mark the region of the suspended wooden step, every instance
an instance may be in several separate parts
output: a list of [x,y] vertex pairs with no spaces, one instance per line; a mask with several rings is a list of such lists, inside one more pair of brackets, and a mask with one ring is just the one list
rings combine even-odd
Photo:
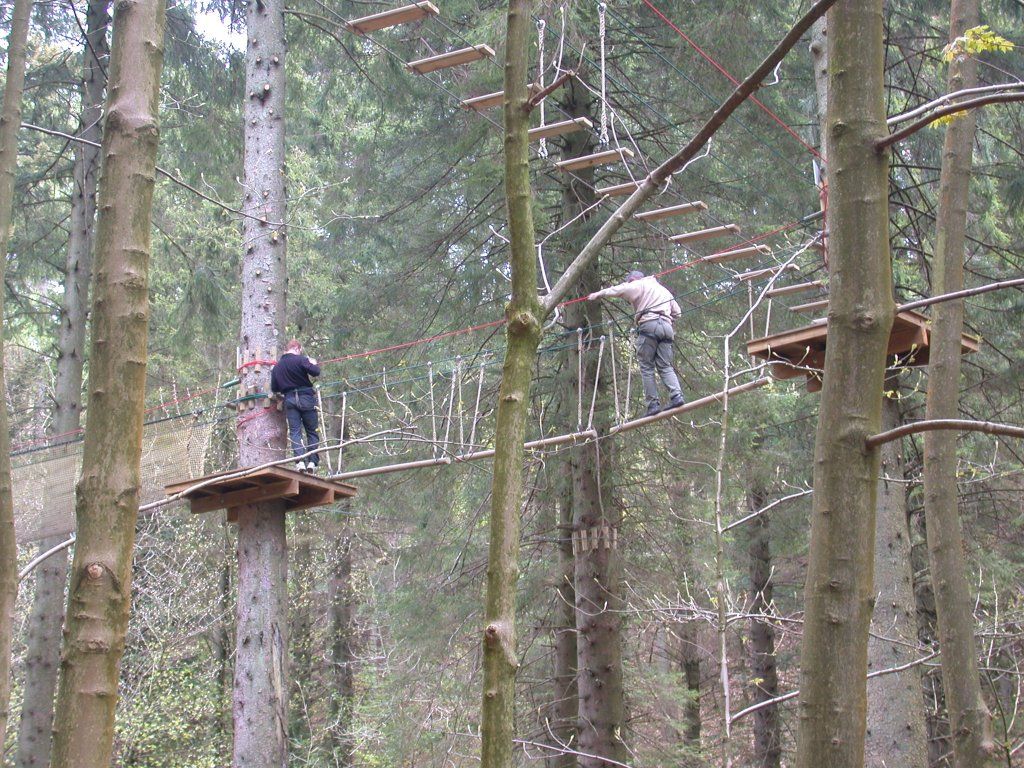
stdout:
[[528,131],[528,137],[531,141],[536,140],[550,138],[583,130],[589,130],[593,128],[593,122],[584,116],[536,127]]
[[[459,102],[463,108],[476,111],[480,111],[501,105],[504,98],[504,90],[465,99]],[[531,83],[528,87],[528,93],[531,97],[538,91],[537,86]]]
[[462,100],[460,103],[463,108],[472,110],[479,111],[501,105],[504,97],[504,91],[499,91]]
[[596,189],[596,194],[600,196],[622,196],[631,194],[639,187],[639,182],[633,181],[609,187]]
[[765,294],[767,298],[770,298],[823,289],[825,281],[819,280],[779,287],[771,289]]
[[762,245],[757,245],[724,251],[702,258],[700,262],[709,263],[722,263],[754,255],[759,255],[770,256],[772,252],[768,246]]
[[405,65],[409,71],[422,75],[438,70],[476,61],[486,58],[493,58],[495,54],[492,48],[484,44],[480,44],[410,62]]
[[729,233],[735,234],[740,232],[740,228],[734,224],[729,224],[677,235],[670,237],[671,242],[678,244],[684,244],[712,238],[722,236]]
[[674,216],[704,211],[708,209],[707,204],[702,201],[691,202],[636,214],[634,218],[643,221],[655,221]]
[[[779,380],[806,376],[808,392],[821,389],[820,372],[824,365],[828,326],[826,321],[747,342],[747,355],[771,362],[771,374]],[[887,351],[887,365],[891,367],[922,366],[929,362],[931,328],[929,318],[919,312],[906,311],[896,314],[890,335]],[[979,340],[966,334],[961,335],[961,350],[964,355],[979,350]]]
[[793,306],[788,309],[795,312],[804,312],[811,313],[827,307],[829,300],[827,299],[818,300]]
[[356,19],[347,23],[347,28],[352,32],[363,35],[375,31],[422,19],[432,15],[436,16],[439,12],[437,7],[432,3],[424,0],[409,5]]
[[627,148],[607,150],[589,155],[573,158],[555,163],[556,168],[562,171],[569,172],[605,164],[627,160],[634,157],[633,151]]
[[788,270],[798,270],[798,266],[790,264],[781,266],[753,270],[737,274],[736,279],[742,281],[752,281],[782,273]]
[[357,493],[354,486],[281,467],[273,466],[239,476],[245,470],[230,470],[203,477],[179,482],[165,486],[167,497],[184,493],[183,498],[189,500],[192,513],[201,513],[227,508],[229,523],[236,520],[238,507],[256,503],[283,500],[287,511],[295,511],[333,503],[336,499],[351,497]]

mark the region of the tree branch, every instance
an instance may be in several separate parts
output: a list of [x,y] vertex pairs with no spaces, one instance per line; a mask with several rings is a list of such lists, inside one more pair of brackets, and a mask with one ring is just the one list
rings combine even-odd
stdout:
[[911,310],[943,302],[977,295],[1005,288],[1024,286],[1024,278],[1016,278],[949,293],[905,303],[897,307],[897,312]]
[[876,151],[881,151],[890,146],[915,133],[929,124],[943,117],[966,110],[980,107],[991,104],[1024,101],[1024,93],[1017,92],[1000,94],[978,98],[956,103],[936,110],[926,117],[922,118],[878,141],[875,145]]
[[990,422],[955,419],[935,419],[915,422],[868,437],[865,441],[865,449],[872,449],[886,443],[909,435],[928,431],[945,430],[971,431],[1020,438],[1024,438],[1024,427]]
[[700,151],[731,115],[759,86],[763,79],[769,75],[818,18],[824,15],[837,0],[819,0],[791,29],[783,39],[755,70],[740,84],[697,133],[682,149],[651,172],[628,198],[609,218],[576,257],[544,299],[542,304],[544,315],[550,314],[561,301],[599,251],[647,199],[675,172],[679,170]]
[[890,126],[906,121],[957,98],[975,94],[1019,90],[1024,89],[1024,82],[1017,83],[1007,83],[963,89],[949,93],[901,114],[888,118],[886,123]]

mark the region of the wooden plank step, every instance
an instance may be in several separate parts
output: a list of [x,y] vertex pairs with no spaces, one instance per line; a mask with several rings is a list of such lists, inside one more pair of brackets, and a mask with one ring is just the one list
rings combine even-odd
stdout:
[[686,203],[649,211],[647,211],[636,214],[634,218],[643,221],[656,221],[673,216],[686,214],[708,210],[707,204],[702,201],[693,201],[695,202]]
[[596,194],[600,196],[611,196],[611,197],[628,195],[633,193],[639,187],[639,182],[633,181],[609,187],[596,189]]
[[790,264],[788,265],[752,270],[735,275],[735,279],[742,281],[751,281],[779,274],[785,271],[799,269],[796,265]]
[[438,70],[476,61],[486,58],[493,58],[495,54],[493,49],[484,44],[479,44],[410,62],[405,65],[409,71],[422,75]]
[[584,117],[578,117],[572,119],[540,126],[529,130],[528,137],[530,141],[558,136],[583,130],[589,130],[593,128],[592,121]]
[[815,312],[828,306],[829,300],[825,299],[806,303],[793,306],[789,308],[791,311],[800,312]]
[[736,234],[740,232],[740,228],[734,224],[728,224],[681,234],[670,237],[670,241],[677,244],[689,243],[721,236],[732,233]]
[[704,263],[722,263],[758,254],[764,256],[771,255],[772,251],[768,246],[762,245],[757,245],[719,252],[700,259]]
[[771,298],[816,290],[818,290],[824,287],[824,281],[820,280],[807,282],[770,289],[766,294],[766,298]]
[[622,161],[635,157],[633,151],[627,148],[620,148],[607,150],[589,155],[573,158],[555,163],[556,168],[562,171],[569,172],[605,164]]
[[361,35],[398,25],[422,19],[431,15],[438,16],[439,10],[435,5],[427,0],[423,0],[412,4],[355,19],[346,24],[349,31]]
[[479,111],[501,105],[504,97],[504,90],[465,99],[459,103],[463,108],[472,110]]

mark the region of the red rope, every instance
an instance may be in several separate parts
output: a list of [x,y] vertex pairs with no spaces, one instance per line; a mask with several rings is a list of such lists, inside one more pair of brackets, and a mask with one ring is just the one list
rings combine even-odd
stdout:
[[261,365],[268,365],[273,366],[277,364],[277,360],[263,360],[255,359],[243,363],[236,369],[241,372],[244,368]]
[[[718,62],[691,39],[661,11],[648,0],[642,0],[648,7],[673,30],[682,38],[700,55],[737,87],[741,82],[734,77]],[[758,99],[752,95],[747,97],[788,133],[808,150],[811,154],[821,160],[821,156],[817,149],[808,143],[796,133],[796,131],[787,124],[775,113]]]
[[390,346],[347,355],[322,361],[323,364],[339,362],[373,356],[381,353],[405,349],[443,339],[501,325],[507,321],[501,319],[453,331],[446,332],[423,338]]

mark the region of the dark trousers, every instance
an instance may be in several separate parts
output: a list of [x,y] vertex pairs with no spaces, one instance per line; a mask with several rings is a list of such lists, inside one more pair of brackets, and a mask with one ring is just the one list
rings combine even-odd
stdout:
[[[319,444],[318,427],[318,416],[316,406],[316,396],[314,390],[309,388],[304,388],[289,392],[284,395],[285,412],[289,429],[289,436],[293,455],[298,456],[317,449]],[[303,459],[308,463],[319,465],[319,454],[314,454]],[[303,433],[305,433],[305,446],[303,440]]]
[[674,332],[672,325],[668,320],[658,319],[643,322],[639,325],[636,347],[644,393],[648,406],[660,403],[655,376],[656,371],[669,393],[670,398],[682,397],[681,388],[672,364]]

